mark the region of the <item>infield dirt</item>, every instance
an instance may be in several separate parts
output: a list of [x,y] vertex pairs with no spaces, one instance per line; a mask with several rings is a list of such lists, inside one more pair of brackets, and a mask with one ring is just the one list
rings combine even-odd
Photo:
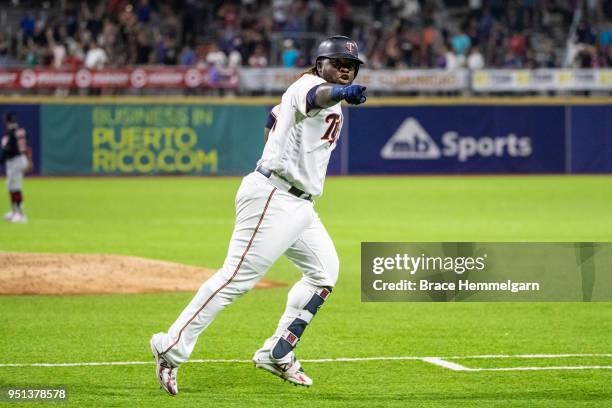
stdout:
[[[211,269],[131,256],[79,254],[43,253],[0,253],[0,282],[0,295],[64,295],[151,293],[159,292],[197,291],[203,282],[216,271]],[[286,286],[282,283],[262,280],[256,284],[256,288],[266,288]]]

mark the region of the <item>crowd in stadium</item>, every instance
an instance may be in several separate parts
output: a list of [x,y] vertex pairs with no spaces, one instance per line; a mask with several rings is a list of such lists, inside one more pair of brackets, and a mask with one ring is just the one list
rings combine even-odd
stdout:
[[78,1],[46,2],[42,8],[24,1],[13,0],[13,6],[20,5],[15,30],[3,29],[0,33],[0,66],[72,68],[81,67],[94,68],[149,64],[227,68],[276,66],[301,67],[310,65],[313,46],[328,34],[343,34],[357,39],[369,69],[392,68],[541,68],[566,66],[581,68],[612,67],[612,0],[384,0],[362,1],[336,0],[249,0],[226,1],[182,0],[167,1],[145,0]]

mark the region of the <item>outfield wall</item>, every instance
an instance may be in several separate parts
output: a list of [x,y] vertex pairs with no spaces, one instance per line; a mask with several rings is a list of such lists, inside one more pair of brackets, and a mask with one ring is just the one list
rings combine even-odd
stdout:
[[[481,98],[471,99],[392,99],[373,99],[365,106],[344,108],[345,124],[330,166],[330,174],[375,174],[582,173],[612,173],[612,99],[543,99],[538,98],[506,99]],[[35,172],[44,175],[198,174],[207,175],[241,175],[253,169],[263,147],[263,130],[268,110],[278,100],[267,98],[222,100],[210,98],[68,98],[64,100],[23,98],[14,103],[0,103],[0,112],[14,110],[28,132],[33,154]]]

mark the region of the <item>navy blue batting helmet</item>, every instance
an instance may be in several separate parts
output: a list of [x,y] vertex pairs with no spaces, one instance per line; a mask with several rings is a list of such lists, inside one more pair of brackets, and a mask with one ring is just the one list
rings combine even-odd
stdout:
[[353,60],[361,64],[364,62],[358,58],[358,47],[355,41],[345,36],[333,36],[321,42],[318,48],[316,59],[325,58],[341,58]]

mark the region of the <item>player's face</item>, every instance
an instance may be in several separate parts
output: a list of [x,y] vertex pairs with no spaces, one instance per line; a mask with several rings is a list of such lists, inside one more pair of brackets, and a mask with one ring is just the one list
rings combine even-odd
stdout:
[[321,65],[320,72],[322,78],[331,83],[335,83],[343,85],[347,85],[353,82],[355,75],[357,62],[349,59],[332,59],[326,58],[319,61]]

